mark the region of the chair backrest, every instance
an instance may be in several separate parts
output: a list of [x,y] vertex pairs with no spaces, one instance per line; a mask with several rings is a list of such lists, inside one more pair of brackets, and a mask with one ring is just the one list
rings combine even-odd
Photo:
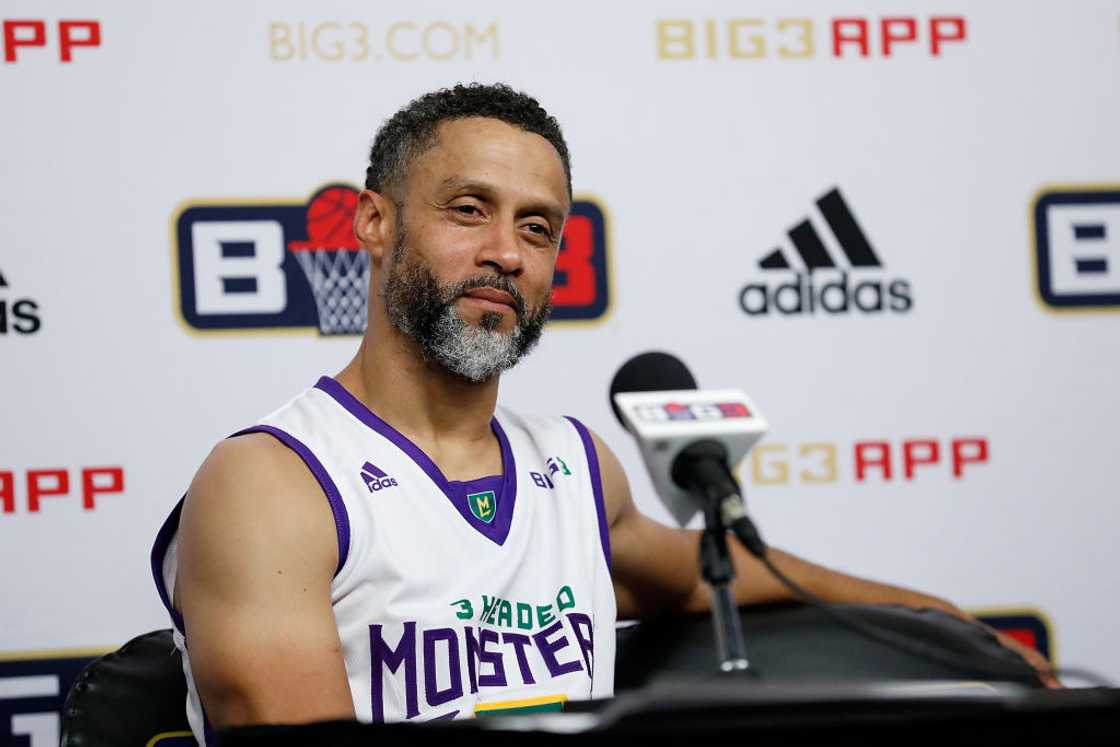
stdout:
[[62,714],[61,747],[97,747],[113,745],[134,745],[138,747],[175,747],[195,744],[186,717],[186,687],[180,654],[173,644],[171,631],[165,628],[136,637],[117,650],[91,662],[76,679],[67,696]]

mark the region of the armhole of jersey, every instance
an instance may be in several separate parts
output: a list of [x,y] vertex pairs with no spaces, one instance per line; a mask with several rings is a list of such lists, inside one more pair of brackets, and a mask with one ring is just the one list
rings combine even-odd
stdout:
[[347,512],[339,491],[322,464],[306,445],[284,430],[269,425],[258,425],[233,433],[229,438],[254,433],[265,433],[275,438],[298,455],[317,480],[327,499],[335,521],[338,544],[338,562],[335,572],[336,577],[343,567],[348,556],[350,541],[350,526]]
[[151,568],[155,584],[161,600],[179,633],[185,638],[185,623],[183,617],[173,606],[170,592],[167,588],[163,572],[163,566],[166,554],[178,529],[183,503],[185,496],[177,503],[157,534],[151,553]]
[[206,713],[206,709],[201,702],[201,696],[199,696],[199,706],[203,722],[203,736],[205,747],[214,747],[219,744],[216,737],[211,723]]
[[612,559],[608,526],[603,491],[602,487],[600,466],[594,442],[587,428],[579,421],[573,417],[566,416],[577,432],[583,444],[590,473],[590,478],[593,490],[601,542],[605,560],[609,572],[612,566]]

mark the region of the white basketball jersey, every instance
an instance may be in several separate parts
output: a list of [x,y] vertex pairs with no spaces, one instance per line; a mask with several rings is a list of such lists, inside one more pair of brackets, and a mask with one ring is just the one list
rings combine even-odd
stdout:
[[[613,691],[616,606],[610,575],[610,550],[597,456],[588,431],[573,418],[523,417],[499,407],[491,426],[501,446],[503,474],[466,482],[448,481],[426,454],[374,414],[332,378],[325,378],[247,431],[269,433],[301,457],[322,487],[337,526],[339,564],[330,589],[355,711],[360,720],[373,722],[457,718],[513,709],[558,710],[565,700],[609,697]],[[157,587],[171,614],[189,688],[188,716],[197,739],[209,741],[209,731],[192,677],[183,619],[169,604],[177,567],[179,504],[161,530],[151,557]]]

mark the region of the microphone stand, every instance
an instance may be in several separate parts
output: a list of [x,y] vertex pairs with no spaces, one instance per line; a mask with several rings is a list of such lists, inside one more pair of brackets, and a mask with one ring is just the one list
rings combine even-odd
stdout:
[[734,570],[726,538],[726,529],[718,506],[711,505],[704,510],[706,526],[701,536],[700,549],[702,576],[712,588],[712,610],[720,669],[724,672],[744,671],[749,667],[745,647],[738,608],[734,601],[729,586],[734,577]]
[[[712,589],[712,610],[720,669],[724,672],[741,672],[749,669],[738,608],[731,594],[730,585],[735,573],[727,541],[728,526],[725,522],[722,506],[725,490],[721,489],[723,475],[718,460],[711,459],[723,449],[717,443],[708,441],[690,445],[678,456],[674,471],[678,465],[686,470],[681,475],[689,474],[688,489],[703,507],[705,525],[700,544],[700,559],[702,576]],[[705,475],[714,469],[720,480],[710,479],[713,475]]]

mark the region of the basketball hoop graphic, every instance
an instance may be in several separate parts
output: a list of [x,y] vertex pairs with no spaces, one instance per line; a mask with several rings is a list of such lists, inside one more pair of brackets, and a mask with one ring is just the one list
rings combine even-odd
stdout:
[[318,313],[320,332],[325,335],[363,334],[367,324],[367,296],[369,280],[369,256],[359,245],[353,231],[353,221],[358,201],[358,191],[348,186],[334,185],[323,188],[310,201],[306,213],[307,241],[290,241],[287,248],[294,255],[307,278],[313,292]]

